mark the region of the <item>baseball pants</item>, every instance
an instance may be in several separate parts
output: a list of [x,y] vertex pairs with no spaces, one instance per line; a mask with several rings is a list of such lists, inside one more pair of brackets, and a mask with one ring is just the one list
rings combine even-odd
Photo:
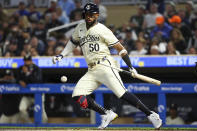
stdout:
[[[19,108],[20,114],[20,118],[24,119],[24,121],[28,123],[32,123],[30,119],[27,111],[28,107],[32,105],[34,102],[34,98],[26,96],[23,96],[20,103]],[[45,123],[49,120],[48,119],[45,109],[44,103],[45,99],[45,95],[43,93],[42,96],[42,119],[43,123]]]
[[[93,68],[88,68],[88,72],[79,80],[73,92],[72,97],[77,96],[84,95],[88,95],[92,93],[95,90],[102,84],[103,84],[113,91],[115,95],[119,98],[127,91],[125,87],[124,86],[118,71],[108,67],[104,66],[100,64],[96,64]],[[101,60],[100,62],[107,65],[114,67],[117,67],[117,65],[115,61],[112,57],[108,57],[104,60]]]

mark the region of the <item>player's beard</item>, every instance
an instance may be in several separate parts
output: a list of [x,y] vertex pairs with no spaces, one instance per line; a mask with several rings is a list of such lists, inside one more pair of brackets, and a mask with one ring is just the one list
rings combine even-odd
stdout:
[[92,22],[88,22],[86,19],[86,23],[88,29],[90,27],[97,23],[97,20],[95,18]]

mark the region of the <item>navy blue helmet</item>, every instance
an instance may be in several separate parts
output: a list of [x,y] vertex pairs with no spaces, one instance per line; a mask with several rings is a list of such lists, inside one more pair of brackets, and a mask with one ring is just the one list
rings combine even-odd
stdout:
[[83,11],[84,9],[84,13],[99,13],[99,9],[97,5],[93,3],[87,3],[84,7]]

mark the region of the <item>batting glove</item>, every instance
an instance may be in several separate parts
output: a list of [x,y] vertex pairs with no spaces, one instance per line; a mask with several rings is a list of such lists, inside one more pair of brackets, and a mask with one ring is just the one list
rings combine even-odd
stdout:
[[53,64],[57,64],[56,63],[61,61],[63,57],[63,55],[59,54],[61,55],[54,56],[52,59]]
[[130,71],[133,78],[134,77],[135,79],[135,77],[138,73],[136,69],[132,67],[131,69],[130,67]]

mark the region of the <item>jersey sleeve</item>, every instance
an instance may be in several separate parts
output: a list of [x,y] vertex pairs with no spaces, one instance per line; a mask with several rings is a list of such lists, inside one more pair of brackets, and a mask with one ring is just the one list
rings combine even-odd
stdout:
[[103,38],[105,43],[110,47],[114,45],[120,41],[116,38],[116,37],[111,30],[104,26],[101,34],[100,34],[102,38]]
[[78,46],[79,44],[79,39],[80,41],[79,37],[79,33],[78,35],[79,29],[79,24],[75,29],[71,37],[71,41],[74,45]]

